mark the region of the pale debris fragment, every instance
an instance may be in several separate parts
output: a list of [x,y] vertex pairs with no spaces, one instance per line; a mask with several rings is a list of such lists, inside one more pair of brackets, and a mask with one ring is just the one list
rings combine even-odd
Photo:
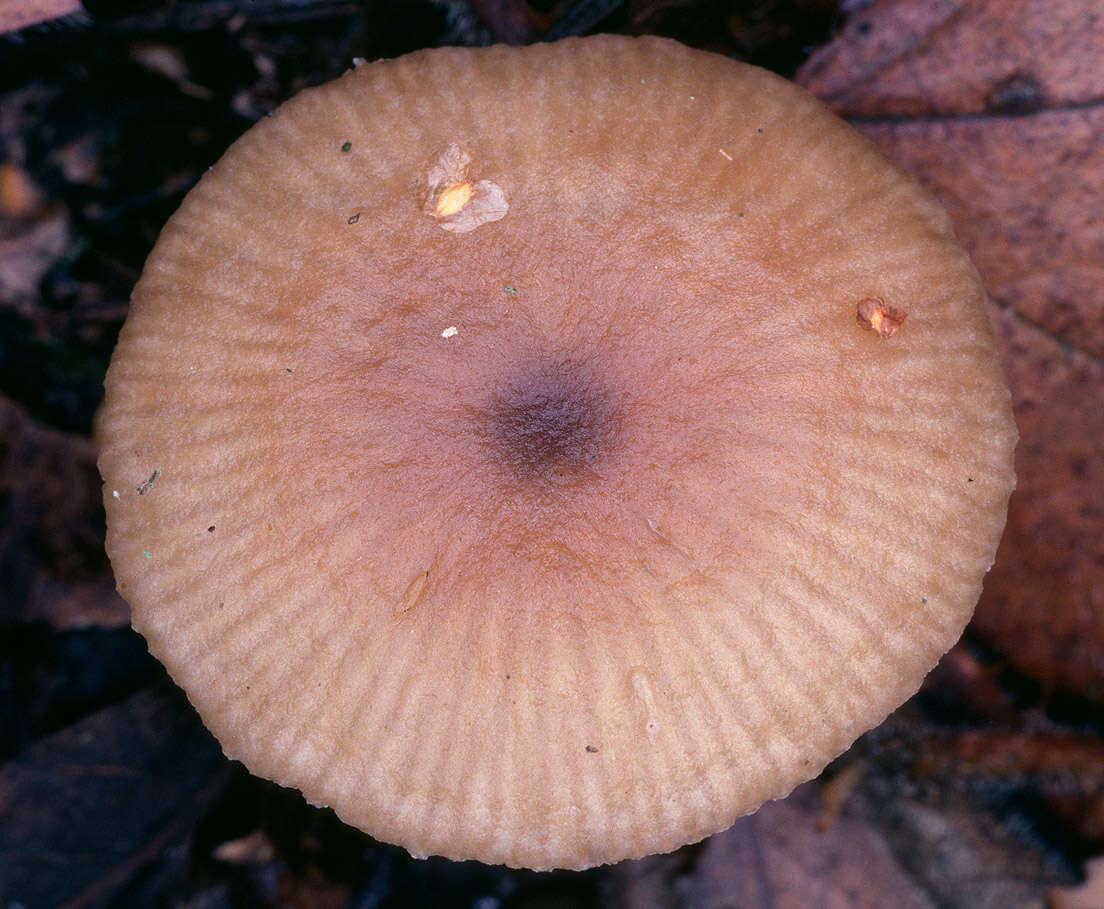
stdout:
[[457,326],[453,325],[448,327],[441,332],[441,337],[447,339],[453,337],[458,334],[458,330]]
[[426,590],[429,576],[429,571],[428,569],[421,572],[415,576],[406,589],[403,596],[403,601],[400,610],[400,614],[408,612],[416,606],[422,598]]
[[832,828],[840,816],[846,803],[862,779],[866,771],[866,763],[860,759],[847,765],[824,783],[822,789],[823,809],[815,821],[814,828],[819,834]]
[[425,179],[426,193],[423,204],[423,213],[434,218],[442,229],[457,233],[468,232],[484,224],[504,218],[509,207],[503,190],[494,182],[487,180],[473,181],[470,177],[471,156],[458,145],[452,142],[427,171]]
[[723,149],[718,149],[719,153],[727,160],[731,162],[735,159]]
[[646,522],[649,529],[659,540],[684,557],[688,559],[692,558],[689,552],[675,543],[667,533],[654,521],[650,518],[646,518]]
[[215,848],[212,854],[218,861],[234,864],[262,864],[270,861],[275,857],[276,851],[272,843],[261,830],[238,839],[226,841]]
[[646,718],[645,731],[652,738],[658,727],[656,705],[649,677],[642,669],[631,671],[630,678],[634,693],[643,706]]

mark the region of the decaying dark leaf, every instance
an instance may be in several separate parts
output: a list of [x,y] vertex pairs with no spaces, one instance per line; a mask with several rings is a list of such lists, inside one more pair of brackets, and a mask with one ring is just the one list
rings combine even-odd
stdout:
[[816,906],[831,909],[883,909],[889,905],[903,909],[928,909],[937,905],[900,865],[881,832],[853,812],[844,811],[829,828],[818,832],[817,824],[823,808],[816,785],[806,785],[781,802],[769,803],[756,814],[738,821],[731,829],[710,839],[702,849],[694,876],[686,883],[687,904],[704,909],[722,909],[729,906],[760,906],[782,909]]
[[46,620],[59,629],[90,626],[119,627],[129,623],[129,610],[117,594],[103,547],[104,524],[101,483],[95,464],[95,450],[87,438],[50,429],[31,420],[23,411],[0,396],[0,534],[0,620],[7,622]]
[[62,211],[54,210],[16,217],[7,217],[0,209],[0,300],[11,301],[25,299],[35,293],[44,275],[64,253],[70,241],[68,219]]
[[981,809],[980,805],[964,799],[942,798],[935,804],[897,792],[873,787],[862,797],[860,810],[874,818],[891,852],[906,870],[914,885],[928,894],[934,905],[947,909],[1042,909],[1044,893],[1051,887],[1070,880],[1072,875],[1021,831]]
[[1029,790],[1035,794],[1038,808],[1060,818],[1074,836],[1093,849],[1104,849],[1104,744],[1095,736],[1044,729],[1036,731],[979,729],[931,738],[910,769],[921,777],[939,776],[945,781],[964,782],[1008,790]]
[[218,770],[225,765],[219,748],[179,692],[158,689],[140,693],[28,748],[0,770],[0,892],[9,905],[40,906],[108,906],[119,889],[170,846],[186,842],[196,820],[224,782]]

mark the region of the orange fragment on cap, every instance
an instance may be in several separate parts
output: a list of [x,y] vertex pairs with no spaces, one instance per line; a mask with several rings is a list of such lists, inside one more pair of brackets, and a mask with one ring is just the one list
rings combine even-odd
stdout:
[[887,306],[881,298],[865,298],[857,305],[856,320],[863,326],[872,330],[884,338],[892,337],[902,325],[906,318],[906,313],[902,310]]
[[444,189],[438,197],[435,206],[435,215],[440,218],[456,214],[470,201],[473,195],[473,189],[470,183],[461,183],[451,184]]
[[[137,627],[229,755],[379,838],[414,852],[536,868],[577,868],[670,850],[709,835],[809,778],[910,696],[967,624],[998,543],[1011,487],[1015,425],[987,321],[985,289],[936,200],[809,94],[770,73],[665,40],[604,36],[522,48],[438,49],[358,67],[336,82],[303,92],[245,134],[188,195],[149,255],[108,373],[97,430],[112,565]],[[872,343],[846,316],[874,274],[885,300],[859,319],[882,334],[911,314],[891,343]]]

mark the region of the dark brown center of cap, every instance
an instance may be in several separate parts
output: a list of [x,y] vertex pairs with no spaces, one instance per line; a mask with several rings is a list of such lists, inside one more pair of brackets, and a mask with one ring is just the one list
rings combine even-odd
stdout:
[[497,461],[519,480],[529,483],[558,483],[572,480],[594,468],[609,455],[616,434],[617,413],[608,391],[592,372],[580,363],[563,360],[540,360],[518,368],[496,388],[483,415],[485,422],[482,433]]

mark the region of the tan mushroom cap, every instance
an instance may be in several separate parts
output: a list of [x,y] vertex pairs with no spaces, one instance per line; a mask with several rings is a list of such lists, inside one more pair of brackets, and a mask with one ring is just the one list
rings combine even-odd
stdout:
[[526,48],[440,49],[360,67],[336,82],[303,93],[245,135],[187,197],[149,258],[109,372],[98,429],[112,563],[139,630],[231,755],[376,836],[415,852],[537,868],[580,867],[672,849],[716,831],[808,778],[909,696],[967,623],[996,548],[1011,487],[1015,428],[984,312],[985,289],[936,202],[808,94],[774,75],[664,40],[601,37]]

